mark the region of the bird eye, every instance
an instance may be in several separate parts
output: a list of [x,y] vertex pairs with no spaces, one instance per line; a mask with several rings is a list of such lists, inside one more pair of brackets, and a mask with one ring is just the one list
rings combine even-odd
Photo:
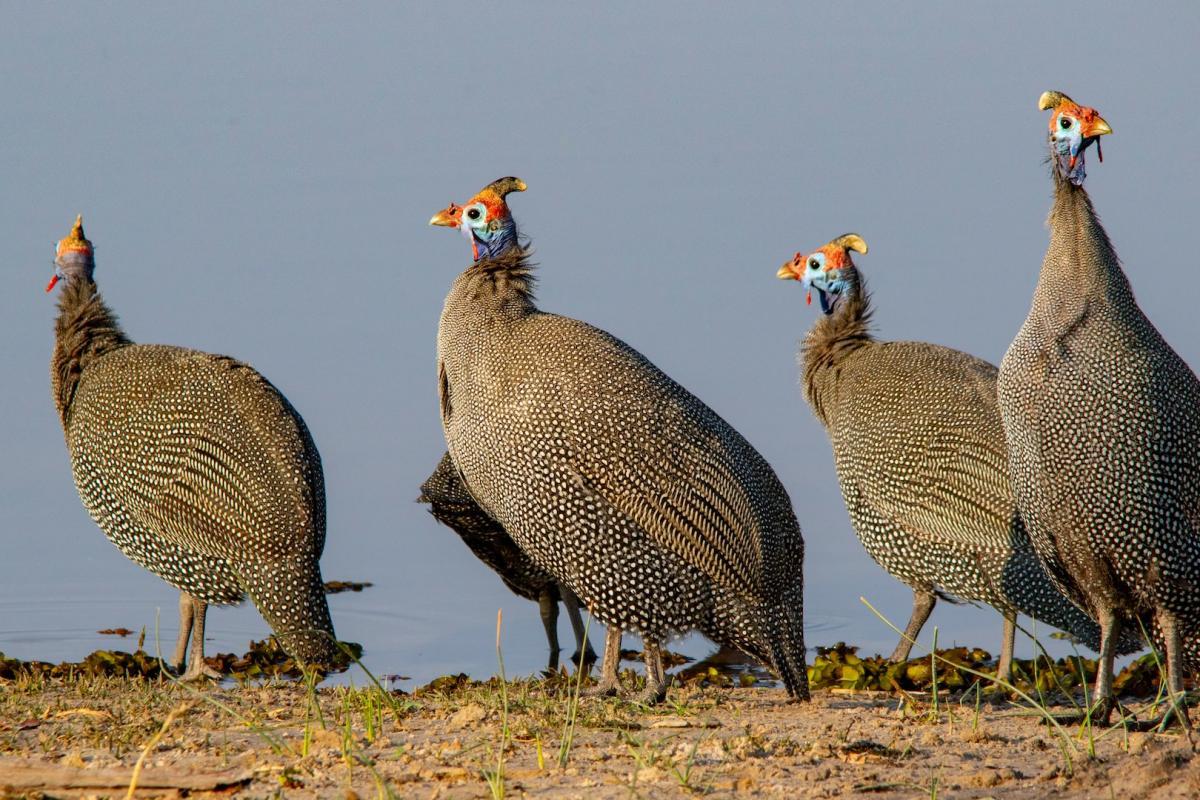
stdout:
[[809,268],[814,270],[820,268],[820,262],[815,258],[810,258],[808,264]]
[[1068,117],[1064,115],[1060,117],[1060,126],[1063,130],[1067,130],[1071,128],[1072,124],[1072,120]]
[[478,208],[472,208],[467,211],[467,215],[470,219],[475,220],[480,217],[480,212]]

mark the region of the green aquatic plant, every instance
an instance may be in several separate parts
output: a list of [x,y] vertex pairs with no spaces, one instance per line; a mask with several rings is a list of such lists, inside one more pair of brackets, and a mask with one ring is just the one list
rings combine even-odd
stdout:
[[[57,664],[38,661],[25,661],[6,657],[0,652],[0,679],[15,680],[18,676],[35,674],[50,678],[66,678],[80,676],[109,676],[148,679],[157,679],[170,670],[167,664],[159,658],[144,651],[140,642],[138,648],[132,653],[119,650],[96,650],[78,662],[62,662]],[[229,653],[219,653],[206,658],[206,664],[226,677],[241,682],[262,679],[301,679],[304,675],[304,666],[287,655],[272,636],[265,640],[249,642],[247,651],[240,655]],[[339,642],[340,661],[326,673],[344,671],[362,655],[362,645],[350,642]]]

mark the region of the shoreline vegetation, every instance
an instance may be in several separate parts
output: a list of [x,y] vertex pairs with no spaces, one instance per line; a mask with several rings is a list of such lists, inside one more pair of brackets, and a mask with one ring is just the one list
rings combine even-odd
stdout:
[[[444,676],[409,692],[386,688],[369,673],[365,685],[320,686],[320,676],[298,670],[269,639],[240,656],[217,654],[208,663],[231,674],[218,685],[181,685],[139,646],[134,652],[100,651],[73,665],[0,659],[0,798],[181,797],[618,797],[726,796],[741,793],[786,797],[1200,797],[1200,770],[1190,738],[1180,730],[1139,732],[1129,723],[1096,728],[1080,713],[1096,661],[1079,657],[1019,661],[1012,689],[996,689],[983,676],[996,667],[990,654],[978,648],[949,648],[893,665],[842,643],[819,649],[812,663],[813,703],[791,703],[763,670],[723,651],[702,662],[674,659],[676,688],[662,707],[649,708],[617,698],[590,698],[573,668],[531,678],[474,680],[464,674]],[[1152,653],[1125,668],[1117,685],[1127,709],[1143,721],[1161,710],[1160,667]],[[621,674],[626,691],[635,692],[642,676],[629,669]]]

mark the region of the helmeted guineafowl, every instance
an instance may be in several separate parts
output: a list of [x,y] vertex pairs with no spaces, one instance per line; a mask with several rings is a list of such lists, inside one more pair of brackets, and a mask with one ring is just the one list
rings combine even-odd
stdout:
[[1122,629],[1143,623],[1162,629],[1170,691],[1181,692],[1185,660],[1197,665],[1195,642],[1200,633],[1200,383],[1139,308],[1116,254],[1083,186],[1085,148],[1112,129],[1092,108],[1081,107],[1059,92],[1046,92],[1038,107],[1051,111],[1050,138],[1054,198],[1049,220],[1050,240],[1028,316],[1004,357],[999,374],[999,396],[1017,502],[1037,551],[1059,586],[1101,623],[1101,659],[1094,693],[1104,719],[1110,714],[1114,645]]
[[[914,589],[913,611],[905,632],[890,659],[904,661],[940,595],[991,605],[1003,614],[1004,630],[997,677],[1010,678],[1016,615],[1020,612],[1068,631],[1094,649],[1099,649],[1099,626],[1058,591],[1042,567],[1017,514],[1009,477],[1006,446],[996,395],[996,367],[968,354],[928,343],[877,341],[870,330],[871,298],[849,251],[867,253],[867,244],[857,234],[846,234],[806,255],[799,252],[776,272],[779,278],[799,280],[817,294],[824,315],[812,326],[802,345],[802,393],[830,437],[842,494],[856,533],[871,557],[892,575]],[[1122,649],[1137,650],[1138,638],[1131,638]]]
[[538,603],[549,646],[548,670],[558,669],[560,650],[557,627],[559,601],[565,605],[576,641],[576,650],[570,659],[576,663],[589,663],[595,660],[595,654],[584,640],[585,631],[576,597],[549,574],[535,565],[496,521],[483,512],[464,486],[447,451],[421,487],[418,502],[430,504],[430,512],[436,520],[454,530],[477,558],[498,574],[505,585],[516,595]]
[[[439,397],[449,451],[472,496],[540,567],[570,588],[603,624],[638,632],[645,643],[648,703],[662,698],[665,686],[660,646],[664,638],[697,629],[719,643],[732,644],[772,665],[792,697],[808,697],[802,624],[802,537],[786,492],[764,459],[724,420],[625,343],[585,323],[539,310],[533,299],[534,270],[507,207],[504,195],[526,188],[517,178],[504,178],[489,185],[464,206],[452,205],[430,221],[464,230],[478,259],[458,277],[445,301],[438,335]],[[615,684],[617,642],[610,630],[600,684],[605,690]]]
[[176,347],[132,344],[101,296],[93,279],[94,256],[79,219],[56,249],[56,273],[46,291],[63,280],[51,368],[53,397],[63,426],[74,478],[84,506],[109,539],[128,557],[181,590],[181,625],[175,660],[181,671],[191,642],[186,678],[210,674],[203,657],[206,605],[238,603],[248,593],[287,651],[298,660],[326,664],[335,656],[335,642],[318,562],[325,542],[325,501],[321,459],[302,419],[276,388],[249,366],[229,358]]

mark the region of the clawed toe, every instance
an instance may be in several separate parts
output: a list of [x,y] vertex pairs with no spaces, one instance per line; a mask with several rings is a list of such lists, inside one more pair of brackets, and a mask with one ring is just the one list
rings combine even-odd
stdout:
[[219,681],[224,677],[221,673],[209,667],[203,659],[196,659],[178,679],[184,682],[195,682],[210,679]]
[[601,681],[596,685],[582,691],[580,696],[592,698],[617,696],[618,691],[618,687],[617,683],[610,681]]
[[648,687],[628,698],[630,702],[640,705],[647,706],[654,706],[665,700],[666,690],[665,685],[658,687]]
[[1134,720],[1127,726],[1132,730],[1143,732],[1162,732],[1177,725],[1183,730],[1189,732],[1193,729],[1187,710],[1187,705],[1181,702],[1174,704],[1170,704],[1163,714],[1148,720]]

